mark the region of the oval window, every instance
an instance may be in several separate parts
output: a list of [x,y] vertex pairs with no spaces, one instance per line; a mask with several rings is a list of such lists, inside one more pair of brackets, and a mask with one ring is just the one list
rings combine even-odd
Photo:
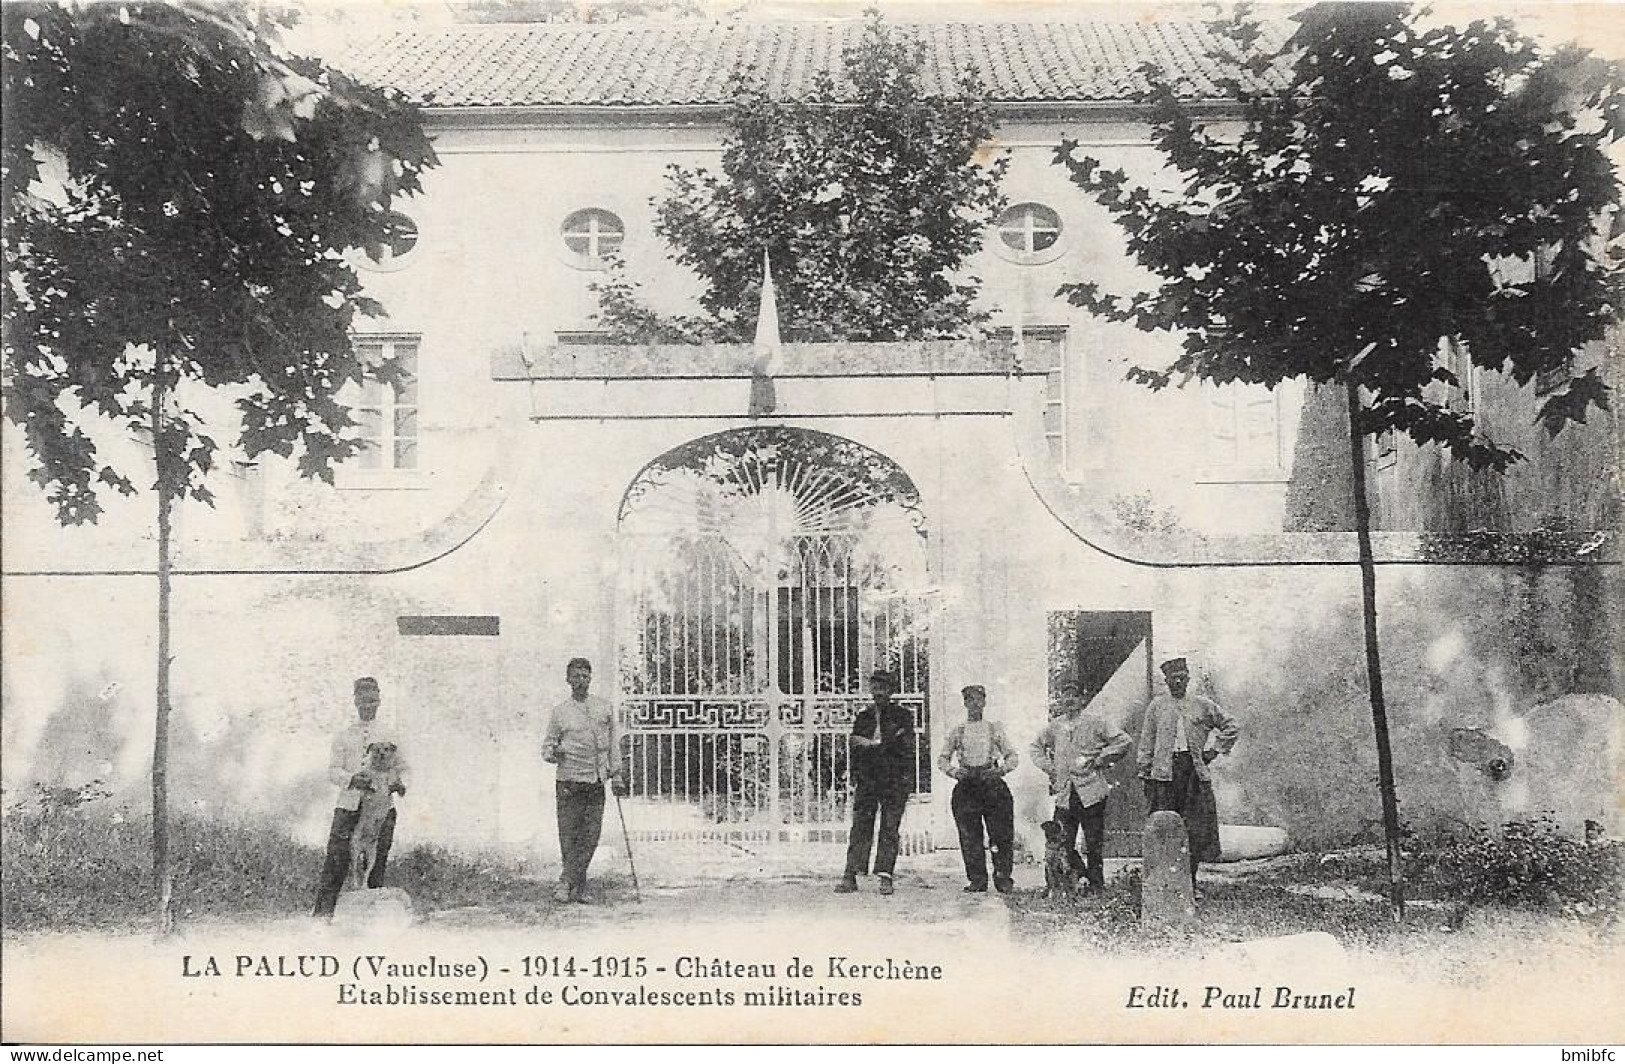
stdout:
[[1015,204],[1006,209],[1000,217],[996,227],[999,240],[998,248],[1006,257],[1025,262],[1046,261],[1057,253],[1062,230],[1060,215],[1053,208],[1034,202]]
[[560,230],[566,249],[584,266],[601,267],[606,257],[618,251],[624,242],[625,228],[620,218],[611,212],[596,207],[573,212],[565,220]]

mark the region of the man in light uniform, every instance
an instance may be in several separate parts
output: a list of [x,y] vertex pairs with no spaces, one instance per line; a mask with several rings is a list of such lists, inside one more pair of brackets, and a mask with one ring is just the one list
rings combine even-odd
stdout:
[[967,879],[966,892],[987,892],[988,872],[983,840],[985,826],[987,841],[992,850],[993,884],[1000,893],[1008,893],[1012,887],[1014,820],[1014,799],[1003,777],[1019,765],[1019,756],[1010,744],[1001,725],[983,718],[987,697],[983,685],[968,685],[961,690],[968,719],[950,731],[937,762],[939,770],[957,780],[949,804],[957,827]]
[[[1104,845],[1106,801],[1111,790],[1103,772],[1126,755],[1133,744],[1128,735],[1096,712],[1087,712],[1077,683],[1069,683],[1062,689],[1058,715],[1042,729],[1032,747],[1035,765],[1048,774],[1055,806],[1053,819],[1060,826],[1067,846],[1067,861],[1074,874],[1082,874],[1091,890],[1104,888]],[[1081,831],[1086,859],[1077,852],[1076,839]]]
[[543,737],[542,758],[556,766],[556,806],[561,858],[561,876],[553,895],[557,902],[585,902],[586,873],[599,842],[605,808],[605,782],[609,783],[617,795],[626,793],[620,753],[621,730],[611,705],[589,693],[593,667],[586,658],[573,658],[567,665],[566,677],[572,696],[553,708]]

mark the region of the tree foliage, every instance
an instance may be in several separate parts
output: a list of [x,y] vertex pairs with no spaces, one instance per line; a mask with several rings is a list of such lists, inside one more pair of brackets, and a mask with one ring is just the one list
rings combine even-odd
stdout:
[[1156,70],[1146,97],[1156,147],[1183,187],[1172,196],[1156,196],[1063,142],[1055,157],[1127,234],[1128,250],[1160,283],[1124,299],[1088,279],[1062,288],[1072,303],[1116,321],[1183,333],[1182,353],[1167,367],[1138,367],[1130,376],[1156,389],[1178,378],[1272,385],[1290,378],[1358,385],[1369,398],[1359,413],[1361,432],[1400,430],[1420,443],[1438,443],[1476,468],[1504,469],[1522,455],[1485,437],[1451,394],[1466,385],[1450,367],[1462,358],[1527,384],[1538,375],[1561,374],[1568,381],[1544,402],[1539,417],[1551,433],[1608,404],[1607,388],[1595,370],[1572,376],[1571,353],[1603,336],[1621,312],[1619,261],[1605,248],[1598,221],[1618,204],[1619,185],[1606,150],[1622,131],[1621,69],[1573,46],[1547,50],[1503,18],[1456,28],[1433,23],[1404,3],[1320,4],[1295,16],[1298,26],[1280,55],[1244,9],[1220,26],[1231,45],[1229,87],[1240,110],[1239,135],[1203,128]]
[[736,79],[723,138],[722,173],[669,167],[666,196],[657,204],[654,231],[667,243],[675,260],[695,271],[704,285],[700,315],[665,316],[649,308],[621,268],[599,287],[600,320],[620,339],[631,342],[689,342],[749,338],[761,282],[763,251],[770,255],[784,333],[788,339],[887,341],[964,335],[985,316],[972,306],[981,282],[959,272],[1003,207],[999,186],[1005,167],[1003,159],[984,166],[976,153],[995,131],[994,115],[974,74],[963,74],[949,96],[928,89],[923,45],[871,13],[860,39],[842,55],[843,79],[820,71],[808,99],[776,99],[748,72]]
[[[100,487],[132,492],[131,471],[114,468],[96,446],[94,423],[103,420],[146,435],[155,392],[185,398],[208,388],[228,388],[241,414],[240,444],[247,454],[297,454],[301,472],[331,479],[331,463],[359,449],[336,391],[364,374],[349,335],[356,316],[381,309],[363,296],[350,256],[369,248],[373,254],[400,235],[401,218],[389,209],[395,196],[413,193],[435,156],[411,105],[282,48],[278,34],[288,18],[235,4],[178,0],[170,3],[69,5],[17,2],[3,5],[3,192],[8,291],[4,315],[4,415],[21,428],[40,483],[65,524],[96,520]],[[208,499],[205,481],[219,447],[199,416],[180,405],[162,412],[158,476],[172,494]]]

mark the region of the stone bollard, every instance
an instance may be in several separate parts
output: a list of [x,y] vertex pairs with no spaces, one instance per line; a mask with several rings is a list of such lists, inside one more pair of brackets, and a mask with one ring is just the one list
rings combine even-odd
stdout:
[[1169,811],[1151,813],[1144,830],[1144,849],[1140,919],[1142,928],[1186,926],[1195,921],[1195,904],[1190,872],[1190,855],[1188,835],[1183,819],[1176,813]]
[[413,923],[413,908],[409,894],[400,888],[382,887],[381,888],[352,890],[341,893],[337,901],[332,921],[334,927],[349,932],[399,932]]

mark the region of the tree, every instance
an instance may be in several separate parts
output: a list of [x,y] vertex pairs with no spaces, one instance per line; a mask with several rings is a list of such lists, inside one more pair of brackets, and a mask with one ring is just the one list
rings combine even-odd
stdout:
[[3,6],[3,196],[8,292],[4,314],[4,416],[20,429],[33,466],[28,476],[46,492],[64,525],[96,521],[103,489],[134,493],[133,470],[116,468],[96,441],[110,431],[137,435],[154,448],[159,598],[156,715],[152,777],[154,878],[166,927],[169,889],[167,797],[171,513],[179,498],[210,502],[207,481],[219,446],[193,407],[214,389],[232,397],[240,415],[238,442],[245,454],[297,455],[300,473],[332,480],[331,464],[361,449],[338,389],[370,372],[389,378],[391,367],[365,367],[351,344],[354,316],[381,312],[362,292],[347,254],[364,249],[375,255],[404,234],[405,219],[389,210],[394,196],[418,191],[420,172],[436,160],[413,107],[280,46],[286,16],[263,17],[254,6],[177,0],[139,5],[8,3]]
[[1463,385],[1451,368],[1452,355],[1528,384],[1539,374],[1561,374],[1568,380],[1541,405],[1538,417],[1551,434],[1609,404],[1606,387],[1594,368],[1575,377],[1570,356],[1614,327],[1622,307],[1618,265],[1602,248],[1598,219],[1618,205],[1619,185],[1605,150],[1622,132],[1621,70],[1573,46],[1548,50],[1504,19],[1456,28],[1431,24],[1406,4],[1319,4],[1294,16],[1298,25],[1279,54],[1268,48],[1269,33],[1242,8],[1221,25],[1240,130],[1224,135],[1200,126],[1169,83],[1153,70],[1145,97],[1157,150],[1183,184],[1179,192],[1159,198],[1062,142],[1055,157],[1126,233],[1128,250],[1160,283],[1125,300],[1086,280],[1061,289],[1072,302],[1110,320],[1182,334],[1180,353],[1168,366],[1131,369],[1129,377],[1158,390],[1177,379],[1274,385],[1294,377],[1337,387],[1346,394],[1369,681],[1395,917],[1403,915],[1398,814],[1382,684],[1363,438],[1394,430],[1479,468],[1503,471],[1523,456],[1478,432],[1471,415],[1448,401]]
[[960,76],[954,96],[932,95],[926,88],[924,46],[871,13],[860,39],[843,53],[844,81],[820,71],[807,100],[779,100],[747,73],[736,78],[723,138],[722,174],[669,167],[667,194],[657,207],[654,231],[667,242],[676,261],[695,270],[704,286],[700,315],[664,316],[648,308],[620,268],[599,288],[601,322],[624,342],[686,342],[747,339],[753,326],[765,250],[771,261],[784,331],[790,339],[882,341],[961,336],[986,317],[973,306],[981,282],[957,274],[1005,205],[998,189],[1006,162],[982,166],[976,154],[996,128],[991,108],[974,74]]

